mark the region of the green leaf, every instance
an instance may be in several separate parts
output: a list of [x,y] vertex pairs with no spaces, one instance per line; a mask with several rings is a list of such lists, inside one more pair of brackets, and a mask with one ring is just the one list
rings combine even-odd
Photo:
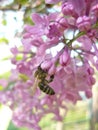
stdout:
[[27,130],[27,128],[19,128],[14,125],[12,121],[11,121],[7,129],[8,130]]
[[2,58],[1,61],[5,61],[11,59],[12,56],[9,56]]
[[15,81],[11,81],[13,82],[9,82],[7,87],[3,90],[6,90],[4,91],[11,90],[14,88]]
[[8,79],[11,74],[11,72],[9,71],[5,73],[1,75],[0,74],[0,79],[3,78]]
[[29,79],[27,75],[23,74],[19,74],[19,76],[23,81],[27,81]]
[[0,91],[3,90],[3,86],[0,85]]
[[8,39],[4,38],[6,37],[1,37],[3,38],[0,38],[0,43],[3,43],[8,44],[9,43]]
[[23,54],[19,54],[16,56],[16,60],[19,61],[23,59]]
[[28,0],[15,0],[15,2],[21,5],[25,5],[30,1]]
[[24,19],[23,19],[25,23],[32,25],[34,25],[31,18],[28,16],[29,17],[24,17]]
[[6,19],[4,19],[3,18],[2,23],[4,26],[8,24],[7,23]]
[[2,108],[2,104],[0,102],[0,110]]
[[20,2],[20,4],[24,5],[28,3],[28,0],[19,0]]

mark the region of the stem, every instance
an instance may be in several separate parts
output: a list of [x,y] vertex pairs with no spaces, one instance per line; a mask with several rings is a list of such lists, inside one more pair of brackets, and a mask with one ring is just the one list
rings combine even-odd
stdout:
[[70,40],[67,44],[68,47],[71,47],[73,41],[74,41],[81,36],[85,35],[87,33],[85,32],[79,32],[77,36]]

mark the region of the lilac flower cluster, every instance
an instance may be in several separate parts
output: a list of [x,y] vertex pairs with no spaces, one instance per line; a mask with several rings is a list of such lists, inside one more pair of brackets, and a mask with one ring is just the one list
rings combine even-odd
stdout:
[[[53,119],[62,121],[64,117],[60,115],[60,108],[67,110],[66,102],[70,102],[75,103],[79,100],[83,100],[82,99],[79,92],[83,91],[88,99],[92,96],[92,87],[95,83],[93,66],[98,70],[98,50],[97,46],[98,32],[98,0],[46,0],[47,3],[51,4],[55,4],[62,1],[61,8],[61,12],[51,13],[47,16],[46,14],[42,15],[35,13],[32,14],[32,19],[35,25],[25,25],[25,33],[22,40],[23,46],[23,51],[18,50],[17,47],[10,49],[14,56],[11,60],[16,67],[16,69],[12,70],[12,74],[9,80],[9,83],[4,83],[4,91],[0,92],[0,102],[9,105],[13,112],[13,122],[18,126],[25,126],[29,128],[33,128],[35,130],[40,130],[39,123],[41,119],[45,115],[51,113],[54,115]],[[53,81],[48,84],[55,91],[55,95],[49,95],[44,93],[39,89],[38,85],[38,81],[36,77],[33,76],[38,68],[39,65],[46,73],[47,69],[47,77],[48,79],[51,75],[55,75]],[[57,50],[56,54],[54,56],[49,50],[52,48],[56,48],[59,44],[63,45],[61,49]],[[22,54],[22,59],[17,61],[17,55]],[[73,34],[72,38],[67,37],[71,31]]]

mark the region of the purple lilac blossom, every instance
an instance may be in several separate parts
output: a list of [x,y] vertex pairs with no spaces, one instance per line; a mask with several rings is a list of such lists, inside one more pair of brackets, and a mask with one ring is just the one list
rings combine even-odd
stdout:
[[[71,102],[75,104],[78,100],[82,100],[82,96],[78,92],[83,91],[88,99],[92,96],[92,87],[95,83],[94,74],[94,69],[92,65],[98,70],[98,49],[96,44],[98,37],[98,1],[94,0],[46,0],[46,2],[51,4],[55,4],[62,1],[61,9],[62,7],[61,12],[57,13],[52,13],[48,15],[41,15],[36,13],[32,14],[32,19],[35,25],[26,25],[24,29],[25,29],[25,33],[22,40],[23,47],[23,51],[18,50],[16,47],[11,49],[11,51],[13,54],[12,62],[16,67],[13,71],[9,79],[9,84],[4,81],[4,85],[2,79],[0,82],[4,87],[4,92],[3,89],[0,93],[0,102],[7,105],[12,109],[13,113],[13,122],[18,126],[24,126],[30,128],[34,128],[34,130],[40,130],[39,123],[42,118],[47,114],[51,113],[55,116],[52,119],[62,121],[64,116],[60,115],[60,108],[67,110],[67,106],[65,102]],[[38,84],[35,82],[37,78],[33,76],[40,65],[45,72],[47,69],[47,77],[48,79],[51,75],[55,75],[53,81],[48,84],[52,87],[55,92],[55,95],[48,95],[44,93],[38,88]],[[59,49],[54,57],[51,52],[52,51],[46,52],[50,49],[60,44],[61,42],[63,46],[60,50]],[[70,29],[73,33],[72,39],[67,38],[68,32]],[[21,60],[17,60],[17,54],[22,54],[23,56]],[[36,51],[33,50],[36,48]],[[96,60],[93,59],[96,57]]]

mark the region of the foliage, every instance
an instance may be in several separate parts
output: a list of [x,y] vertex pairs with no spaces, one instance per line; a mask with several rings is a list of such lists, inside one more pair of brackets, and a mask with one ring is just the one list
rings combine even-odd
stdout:
[[8,44],[9,43],[7,39],[3,37],[4,38],[0,38],[0,43],[4,43]]

